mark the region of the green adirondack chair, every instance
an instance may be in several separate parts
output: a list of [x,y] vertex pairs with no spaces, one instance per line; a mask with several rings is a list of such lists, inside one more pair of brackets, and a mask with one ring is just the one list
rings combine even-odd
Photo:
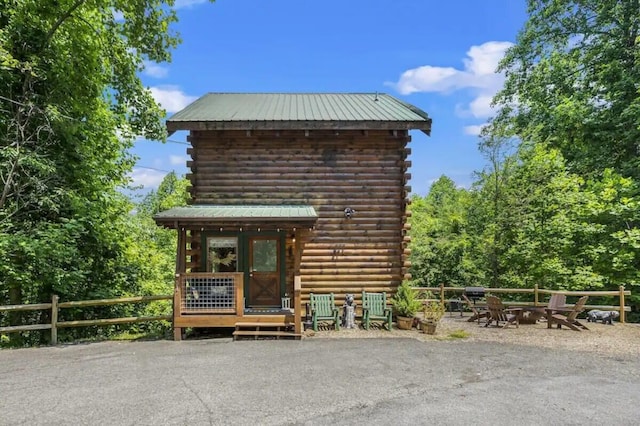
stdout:
[[363,322],[364,329],[369,329],[369,325],[372,320],[377,321],[382,321],[387,324],[387,328],[390,332],[392,329],[392,310],[387,305],[386,293],[368,293],[363,291],[362,296]]
[[334,295],[333,293],[327,294],[318,294],[310,293],[310,304],[313,330],[318,332],[318,321],[333,321],[336,330],[339,330],[339,311],[335,305]]

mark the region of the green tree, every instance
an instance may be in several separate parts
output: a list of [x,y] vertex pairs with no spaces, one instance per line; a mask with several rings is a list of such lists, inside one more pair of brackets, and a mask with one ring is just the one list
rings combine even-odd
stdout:
[[[640,231],[637,226],[640,221],[640,189],[633,179],[623,177],[609,169],[605,169],[601,178],[588,181],[585,188],[586,200],[582,214],[582,237],[577,243],[589,259],[595,273],[603,276],[603,288],[614,291],[620,284],[636,291],[640,286]],[[634,293],[632,300],[638,301],[640,296]]]
[[513,194],[507,189],[518,158],[514,155],[515,147],[515,140],[487,137],[480,144],[480,150],[488,163],[484,170],[476,174],[477,179],[473,186],[471,193],[472,201],[469,207],[469,231],[473,240],[473,257],[478,269],[489,285],[496,287],[500,285],[503,261],[502,256],[506,248],[504,241],[504,235],[512,228],[516,226],[507,206],[513,201],[508,198]]
[[426,197],[413,196],[411,207],[412,215],[410,220],[412,225],[411,232],[412,238],[411,251],[411,270],[413,281],[425,285],[464,285],[469,282],[477,280],[475,267],[470,258],[471,242],[466,229],[467,223],[466,215],[470,200],[468,191],[457,188],[455,182],[446,176],[442,176],[432,184],[429,193]]
[[[507,209],[511,222],[503,242],[504,250],[501,281],[502,286],[529,287],[538,284],[545,288],[585,288],[601,280],[600,276],[589,274],[591,267],[581,261],[577,255],[575,243],[580,224],[578,217],[584,202],[581,186],[583,182],[581,178],[568,172],[564,159],[558,150],[548,149],[542,145],[536,145],[531,147],[521,148],[518,154],[518,165],[514,170],[508,186],[509,195]],[[591,277],[585,282],[580,282],[587,277]]]
[[494,100],[500,109],[489,130],[494,135],[515,136],[524,141],[547,144],[560,149],[570,168],[583,176],[597,176],[606,168],[611,168],[624,176],[640,177],[638,154],[640,135],[640,94],[638,86],[640,79],[640,3],[636,0],[528,0],[528,21],[518,35],[517,42],[507,53],[498,70],[506,72],[506,84]]
[[162,181],[157,190],[149,192],[138,206],[138,211],[151,216],[159,212],[178,206],[186,206],[190,198],[188,190],[190,183],[186,178],[177,176],[175,172],[172,171],[165,176]]
[[[157,190],[152,191],[147,194],[142,202],[135,206],[135,213],[130,215],[129,219],[126,243],[126,259],[136,267],[131,269],[132,277],[138,287],[138,294],[171,294],[174,289],[177,236],[175,231],[158,227],[153,219],[153,215],[160,211],[174,207],[187,205],[190,196],[187,190],[189,182],[186,178],[177,176],[175,172],[170,172],[164,178]],[[166,315],[171,313],[171,303],[159,302],[143,306],[142,314],[148,316]],[[164,331],[161,323],[151,323],[138,325],[130,328],[139,332],[144,331]]]
[[0,294],[13,304],[47,300],[54,291],[66,299],[102,297],[135,290],[139,284],[135,278],[137,265],[129,261],[130,247],[127,241],[132,204],[116,191],[126,184],[133,160],[127,153],[134,136],[141,135],[149,139],[164,140],[165,130],[162,121],[164,114],[138,76],[146,61],[161,62],[170,60],[170,51],[180,40],[169,28],[176,19],[172,0],[60,0],[51,2],[0,0],[0,175],[3,185],[0,195],[0,248],[4,249],[0,262],[0,280],[5,288]]
[[[553,178],[545,181],[543,188],[527,188],[525,181],[518,184],[521,192],[513,196],[528,196],[528,201],[521,199],[521,206],[526,205],[525,224],[544,224],[543,229],[551,230],[563,222],[545,243],[524,228],[519,230],[518,238],[507,239],[513,262],[518,262],[516,252],[525,253],[527,246],[533,254],[546,245],[552,247],[551,251],[537,259],[541,261],[529,274],[512,270],[511,282],[535,279],[533,275],[554,277],[556,285],[574,288],[599,288],[614,289],[619,284],[637,287],[638,237],[638,183],[640,179],[640,164],[637,153],[640,146],[640,23],[640,0],[528,0],[529,19],[518,35],[517,43],[509,50],[498,68],[506,74],[505,86],[494,99],[499,112],[486,129],[485,135],[494,138],[514,137],[528,147],[528,152],[534,153],[533,145],[541,145],[548,155],[555,156],[553,148],[560,150],[566,171],[559,163],[548,171]],[[522,164],[534,177],[545,169],[534,165],[542,153],[520,156]],[[566,208],[565,217],[545,211],[546,205]],[[573,248],[563,248],[570,241]]]

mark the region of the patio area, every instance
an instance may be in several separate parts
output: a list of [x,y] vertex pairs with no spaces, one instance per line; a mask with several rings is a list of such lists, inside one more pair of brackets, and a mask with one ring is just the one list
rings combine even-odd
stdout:
[[[410,338],[422,341],[445,340],[461,340],[469,342],[493,342],[526,346],[541,347],[563,350],[582,351],[605,355],[640,356],[640,324],[624,324],[616,323],[609,325],[598,323],[589,323],[589,330],[578,333],[566,328],[559,329],[555,328],[548,329],[545,321],[541,320],[534,324],[521,324],[519,328],[511,326],[505,329],[493,327],[484,327],[485,322],[481,319],[480,324],[468,321],[472,314],[466,311],[461,317],[459,312],[447,313],[440,322],[435,335],[428,335],[415,328],[409,331],[399,330],[394,326],[393,331],[389,332],[377,326],[368,331],[361,328],[353,329],[342,329],[338,331],[323,329],[316,333],[306,331],[306,337],[319,338]],[[452,333],[457,334],[461,330],[467,333],[468,337],[461,338],[451,337]]]

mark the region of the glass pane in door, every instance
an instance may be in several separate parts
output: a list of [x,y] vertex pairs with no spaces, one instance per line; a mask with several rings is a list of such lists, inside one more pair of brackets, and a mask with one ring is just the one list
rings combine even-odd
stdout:
[[277,240],[273,239],[255,239],[253,242],[253,247],[252,272],[275,272],[278,270],[277,265]]

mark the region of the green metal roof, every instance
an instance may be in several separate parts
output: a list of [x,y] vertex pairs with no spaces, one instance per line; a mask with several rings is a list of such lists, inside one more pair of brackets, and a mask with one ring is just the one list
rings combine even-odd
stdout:
[[347,129],[379,128],[384,129],[420,129],[429,134],[432,122],[427,113],[414,106],[386,94],[368,93],[208,93],[172,116],[167,122],[167,127],[170,132],[181,130],[205,130],[226,129],[233,130],[256,129],[289,129],[293,128],[308,129],[318,128]]
[[194,205],[185,207],[176,207],[159,213],[154,216],[155,222],[165,222],[182,221],[186,222],[193,221],[221,222],[226,221],[253,221],[251,222],[286,220],[311,222],[315,222],[318,216],[314,208],[310,206],[257,206],[251,205],[231,206],[209,205]]

